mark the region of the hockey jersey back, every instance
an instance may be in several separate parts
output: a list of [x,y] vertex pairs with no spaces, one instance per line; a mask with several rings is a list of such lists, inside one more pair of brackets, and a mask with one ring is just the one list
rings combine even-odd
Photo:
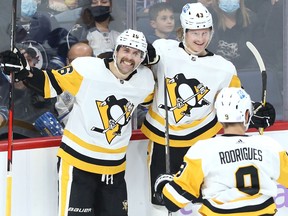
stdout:
[[287,154],[281,145],[271,138],[267,136],[246,136],[224,135],[198,142],[190,148],[184,158],[184,162],[180,170],[176,175],[173,182],[166,185],[163,192],[166,198],[171,201],[172,208],[176,206],[182,208],[192,200],[200,196],[200,191],[202,192],[203,204],[199,211],[203,214],[211,216],[218,215],[251,215],[274,214],[276,209],[273,197],[277,195],[277,182],[288,188],[288,159]]

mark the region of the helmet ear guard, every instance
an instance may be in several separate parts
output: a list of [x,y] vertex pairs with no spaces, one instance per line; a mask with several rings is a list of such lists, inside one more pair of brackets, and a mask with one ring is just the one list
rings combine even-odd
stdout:
[[[249,125],[251,118],[253,114],[253,108],[251,99],[244,89],[240,88],[234,88],[230,87],[232,88],[223,88],[218,95],[215,102],[215,106],[217,117],[219,122],[224,123],[243,123],[247,130]],[[247,109],[250,115],[248,122],[246,122],[246,113]]]

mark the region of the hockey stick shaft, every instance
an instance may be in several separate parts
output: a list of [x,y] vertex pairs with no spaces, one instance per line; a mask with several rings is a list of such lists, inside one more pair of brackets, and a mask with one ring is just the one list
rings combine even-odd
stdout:
[[168,95],[167,85],[165,77],[164,78],[164,95],[165,113],[165,133],[164,131],[165,138],[165,155],[166,173],[169,174],[170,174],[170,151],[169,134],[169,128],[168,111],[168,100],[167,93]]
[[[167,174],[171,174],[170,163],[170,150],[169,133],[169,128],[168,111],[168,99],[167,95],[168,93],[167,84],[165,76],[164,77],[164,95],[165,113],[165,133],[164,131],[165,139],[165,164],[166,172]],[[168,211],[168,216],[172,216],[172,212]]]
[[[262,80],[262,96],[261,101],[263,106],[267,105],[266,104],[267,90],[267,74],[265,66],[262,58],[258,50],[257,49],[251,42],[247,41],[246,44],[247,46],[250,50],[254,56],[260,69]],[[264,131],[264,128],[259,128],[259,133],[262,135]]]
[[[8,138],[7,159],[7,181],[6,202],[6,216],[11,216],[12,200],[12,169],[12,161],[13,139],[13,131],[14,109],[14,86],[15,76],[13,71],[10,76],[11,76],[10,86],[9,93],[9,104],[8,125]],[[12,3],[11,27],[10,47],[11,51],[13,51],[15,44],[15,32],[16,28],[17,4],[17,0],[13,0]]]

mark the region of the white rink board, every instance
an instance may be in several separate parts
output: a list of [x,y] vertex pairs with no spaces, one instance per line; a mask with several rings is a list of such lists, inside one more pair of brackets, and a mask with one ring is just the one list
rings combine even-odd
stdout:
[[[49,148],[13,151],[12,182],[12,216],[57,216],[57,159],[56,155],[58,147]],[[147,169],[146,163],[147,163],[146,152],[148,140],[131,141],[128,148],[127,159],[127,169],[126,176],[128,192],[129,212],[129,216],[150,216],[150,210]],[[0,152],[0,216],[5,216],[6,198],[7,152]],[[288,216],[288,190],[279,185],[278,188],[278,194],[275,199],[278,209],[276,216]],[[274,138],[285,145],[288,152],[288,131],[274,131],[264,133]],[[177,216],[191,216],[198,215],[192,212],[191,205],[178,212]]]

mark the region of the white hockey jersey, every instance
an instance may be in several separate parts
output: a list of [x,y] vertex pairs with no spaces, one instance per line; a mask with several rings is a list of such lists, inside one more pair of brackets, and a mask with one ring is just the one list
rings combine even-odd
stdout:
[[240,81],[236,74],[236,70],[233,64],[220,56],[211,53],[202,57],[187,54],[179,42],[172,40],[159,39],[154,42],[153,45],[160,56],[160,61],[152,68],[157,80],[157,85],[152,105],[149,110],[141,130],[150,140],[160,144],[165,144],[165,138],[164,134],[165,128],[165,114],[164,85],[166,81],[167,87],[167,97],[169,132],[169,142],[171,147],[189,147],[198,140],[212,137],[221,129],[221,125],[218,123],[213,106],[216,94],[223,88],[228,86],[241,87]]
[[254,216],[275,214],[276,208],[273,197],[277,195],[277,182],[288,188],[288,157],[286,152],[281,145],[270,137],[257,135],[253,136],[219,135],[216,137],[198,142],[190,148],[184,158],[184,161],[179,171],[175,176],[172,182],[165,185],[163,192],[167,208],[175,211],[182,208],[192,200],[199,197],[201,191],[203,199],[203,204],[199,211],[202,215],[217,216],[223,215],[236,216]]
[[90,57],[81,57],[73,60],[72,65],[59,70],[53,70],[52,73],[45,73],[45,98],[54,97],[61,91],[68,91],[75,96],[75,101],[66,126],[58,154],[64,160],[70,164],[80,169],[95,173],[104,174],[114,174],[124,170],[126,163],[126,150],[132,133],[131,122],[132,113],[140,103],[147,103],[153,100],[154,78],[151,70],[144,66],[140,65],[136,72],[133,72],[127,80],[118,80],[108,68],[108,63],[101,59]]

